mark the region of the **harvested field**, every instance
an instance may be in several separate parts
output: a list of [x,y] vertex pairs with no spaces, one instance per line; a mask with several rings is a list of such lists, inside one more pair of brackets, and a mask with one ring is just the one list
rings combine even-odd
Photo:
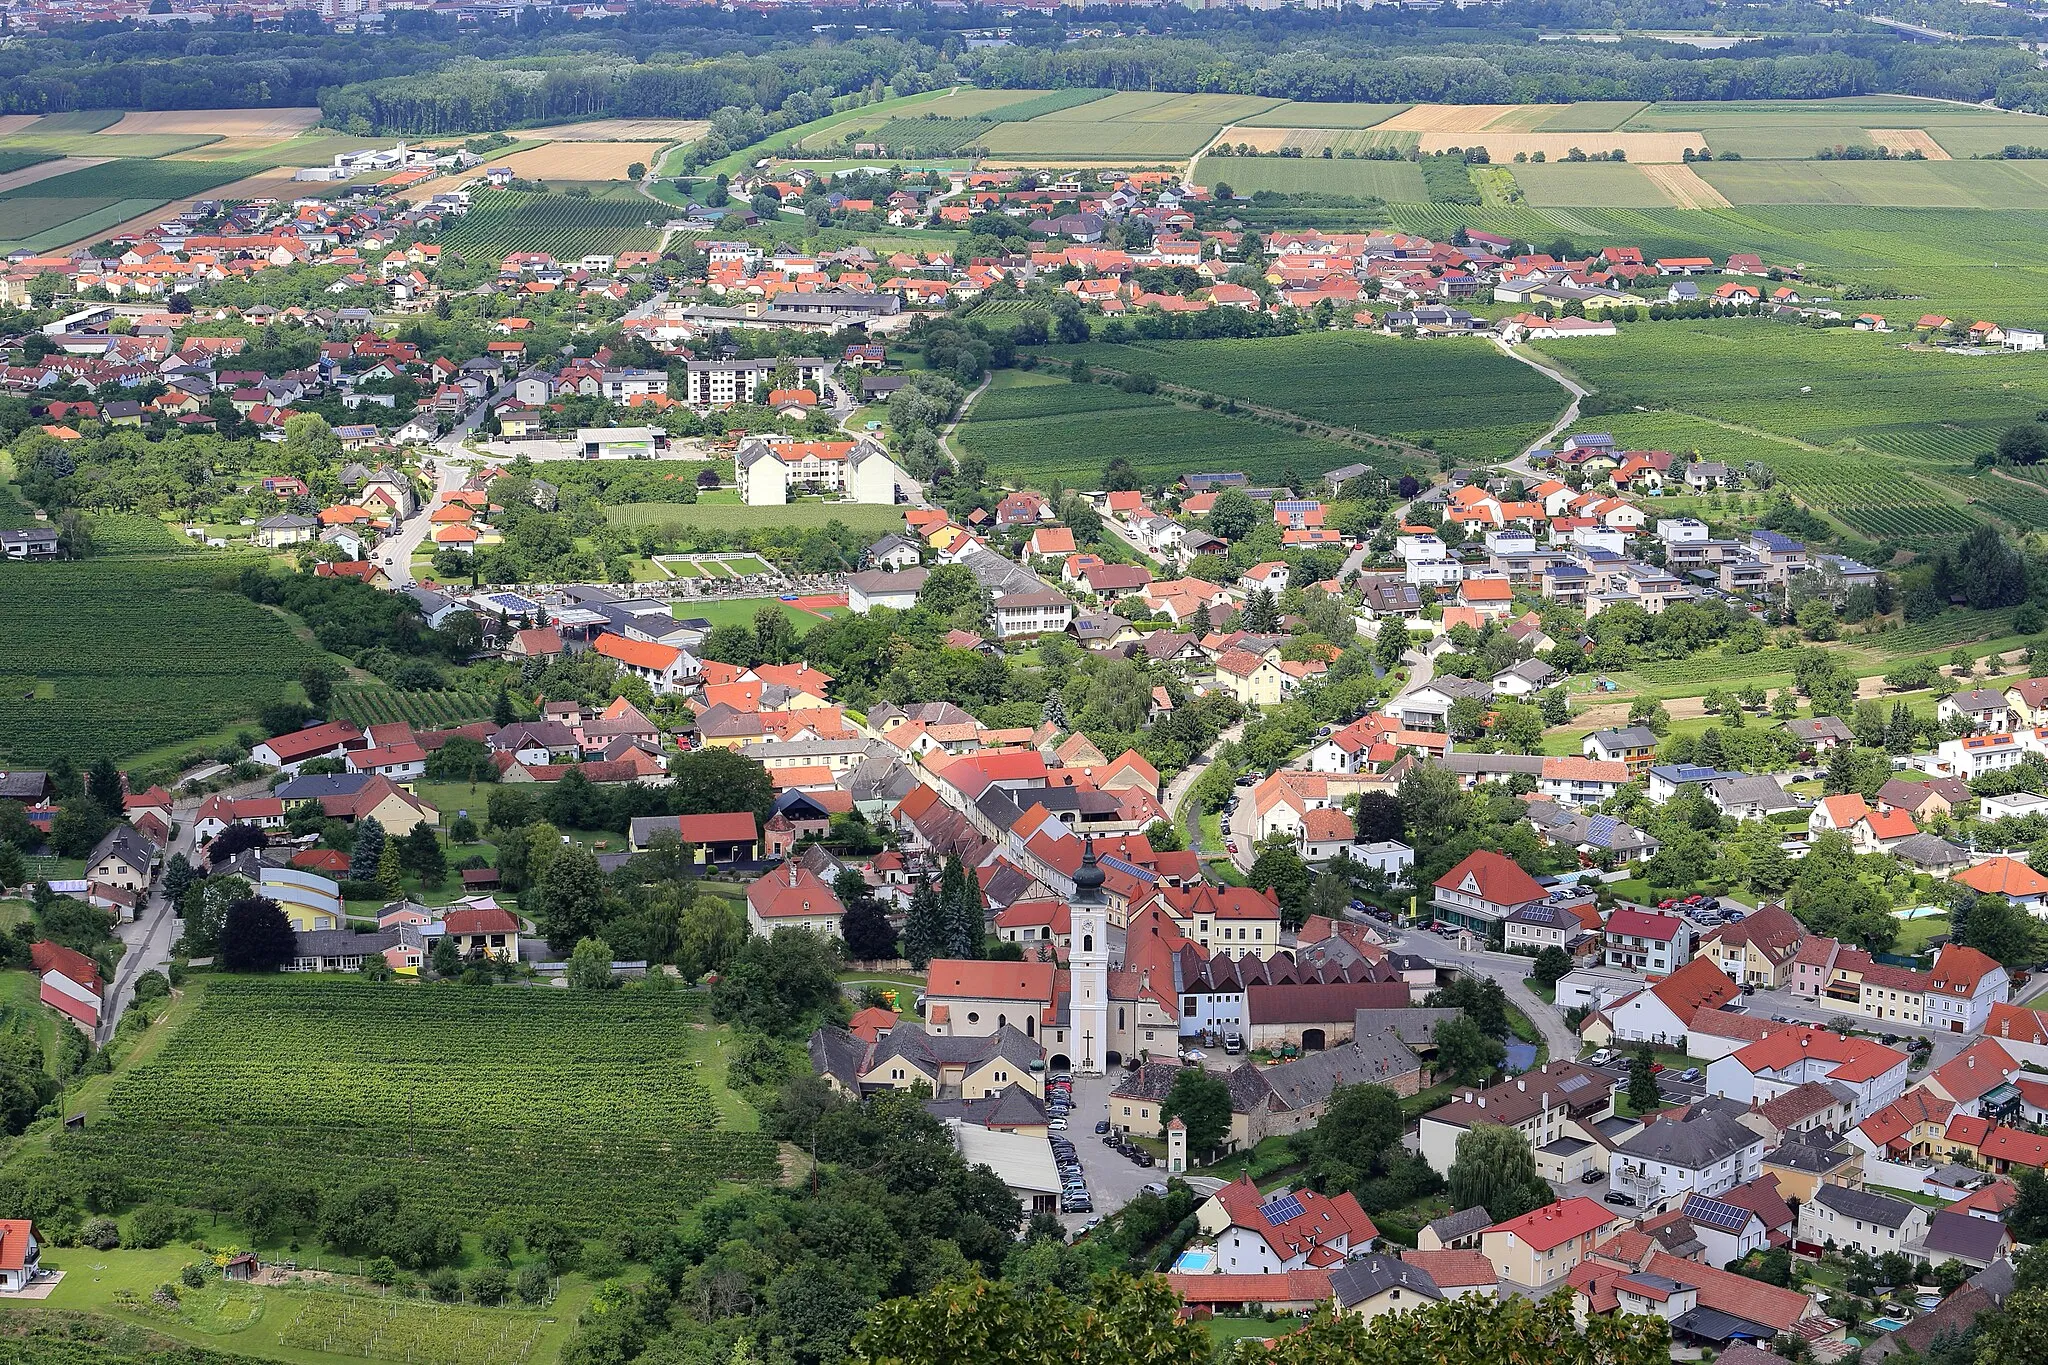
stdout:
[[16,114],[12,115],[0,115],[0,137],[5,137],[22,131],[40,120],[40,116],[32,114]]
[[1945,161],[1953,159],[1925,129],[1888,129],[1872,128],[1867,131],[1873,142],[1896,153],[1918,151],[1930,161]]
[[1484,147],[1494,162],[1509,162],[1518,152],[1533,156],[1540,151],[1549,161],[1564,161],[1574,149],[1590,154],[1621,150],[1632,163],[1679,163],[1686,148],[1698,149],[1707,145],[1703,135],[1696,133],[1657,132],[1567,133],[1499,132],[1467,129],[1462,131],[1422,131],[1421,147],[1424,152],[1439,152],[1455,148]]
[[1667,196],[1676,207],[1688,209],[1721,208],[1732,207],[1731,201],[1717,189],[1700,178],[1690,165],[1666,163],[1642,166],[1642,173]]
[[565,142],[651,142],[670,143],[698,140],[708,129],[708,123],[702,120],[617,118],[588,121],[530,130],[527,135]]
[[[521,178],[547,181],[558,180],[626,180],[628,167],[635,163],[650,165],[656,148],[647,143],[631,142],[564,142],[549,144],[513,154],[490,163],[509,167]],[[464,173],[465,177],[476,174],[472,171]]]
[[1462,105],[1418,104],[1374,125],[1380,131],[1452,132],[1470,133],[1493,126],[1495,121],[1515,115],[1525,108],[1536,108],[1553,113],[1549,107],[1508,104],[1482,104]]
[[1412,107],[1408,104],[1290,102],[1238,121],[1241,125],[1260,126],[1311,126],[1321,128],[1362,129],[1380,125],[1387,119]]
[[0,192],[12,190],[57,176],[103,164],[108,158],[60,158],[39,163],[0,175]]
[[229,139],[262,139],[270,143],[295,137],[318,123],[320,109],[313,107],[278,109],[230,109],[130,112],[102,132],[117,135],[216,135]]

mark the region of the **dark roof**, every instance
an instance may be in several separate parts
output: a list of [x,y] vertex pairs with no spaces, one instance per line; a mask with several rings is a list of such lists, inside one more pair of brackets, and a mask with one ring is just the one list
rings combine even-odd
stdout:
[[394,929],[361,934],[345,929],[302,931],[295,934],[297,956],[331,958],[345,956],[378,954],[400,942],[400,930]]
[[2004,1224],[1997,1220],[1976,1217],[1966,1212],[1944,1209],[1933,1214],[1924,1242],[1928,1250],[1944,1253],[1965,1260],[1988,1263],[1995,1259],[2005,1247],[2006,1235]]
[[1496,1221],[1482,1204],[1438,1218],[1427,1224],[1426,1228],[1434,1233],[1443,1244],[1447,1245],[1456,1240],[1484,1230]]
[[1330,1282],[1333,1296],[1340,1307],[1345,1308],[1369,1300],[1390,1289],[1407,1289],[1423,1299],[1440,1300],[1444,1297],[1433,1280],[1421,1268],[1384,1254],[1374,1253],[1349,1260],[1331,1273]]
[[1834,1184],[1823,1184],[1814,1195],[1815,1201],[1843,1216],[1896,1229],[1908,1220],[1915,1206],[1906,1201]]
[[1360,1008],[1393,1008],[1406,1005],[1410,991],[1404,982],[1354,982],[1346,983],[1278,985],[1254,984],[1246,990],[1246,1020],[1252,1025],[1340,1023],[1354,1018]]
[[1704,1168],[1762,1140],[1758,1134],[1726,1114],[1690,1112],[1683,1120],[1656,1119],[1620,1144],[1620,1150],[1630,1155],[1648,1158],[1695,1170]]
[[1136,1071],[1128,1073],[1110,1092],[1113,1098],[1153,1101],[1164,1101],[1178,1077],[1185,1068],[1176,1063],[1144,1062]]
[[48,787],[48,775],[45,770],[20,770],[0,771],[0,799],[16,800],[26,803],[35,803],[42,799]]
[[1350,1044],[1320,1052],[1311,1052],[1298,1059],[1272,1067],[1259,1067],[1247,1061],[1238,1070],[1252,1070],[1261,1086],[1270,1096],[1269,1104],[1285,1110],[1297,1111],[1325,1102],[1337,1087],[1358,1084],[1389,1084],[1397,1077],[1420,1071],[1420,1061],[1407,1046],[1387,1035],[1371,1035]]
[[1045,1124],[1047,1117],[1042,1102],[1019,1084],[1013,1083],[994,1097],[925,1100],[924,1106],[928,1113],[941,1120],[956,1119],[965,1124],[984,1127],[1019,1127]]

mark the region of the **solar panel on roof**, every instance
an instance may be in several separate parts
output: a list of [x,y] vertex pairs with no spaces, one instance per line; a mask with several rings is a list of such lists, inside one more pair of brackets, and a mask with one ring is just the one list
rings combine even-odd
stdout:
[[1157,880],[1156,873],[1138,866],[1114,855],[1103,854],[1098,857],[1098,863],[1117,870],[1149,883]]
[[1261,1206],[1260,1211],[1270,1224],[1278,1226],[1302,1216],[1305,1211],[1299,1199],[1290,1193]]
[[1683,1208],[1686,1217],[1696,1222],[1704,1222],[1716,1227],[1737,1231],[1746,1224],[1751,1215],[1749,1210],[1706,1196],[1696,1194],[1688,1197]]
[[1590,1077],[1576,1074],[1568,1076],[1560,1082],[1559,1088],[1562,1093],[1570,1094],[1591,1084]]
[[1610,843],[1615,829],[1619,822],[1615,816],[1596,815],[1588,818],[1588,842],[1603,846]]

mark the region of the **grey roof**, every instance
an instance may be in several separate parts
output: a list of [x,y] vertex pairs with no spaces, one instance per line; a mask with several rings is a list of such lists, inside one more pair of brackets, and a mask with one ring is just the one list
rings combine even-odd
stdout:
[[1974,689],[1952,695],[1947,701],[1954,709],[1971,712],[1983,712],[2004,711],[2010,709],[2003,692],[1989,689]]
[[1597,731],[1588,737],[1611,749],[1630,747],[1654,747],[1657,742],[1654,732],[1644,725],[1618,729]]
[[1556,670],[1546,663],[1535,659],[1528,659],[1520,662],[1494,676],[1495,680],[1511,675],[1516,676],[1539,686],[1558,676]]
[[138,872],[148,873],[153,861],[155,847],[129,824],[119,823],[109,830],[90,853],[85,861],[86,868],[90,869],[109,856],[116,857]]
[[1978,1217],[1951,1209],[1943,1209],[1933,1214],[1923,1243],[1930,1252],[1940,1252],[1960,1259],[1982,1263],[1992,1262],[2005,1247],[2006,1233],[2003,1222]]
[[277,786],[271,794],[288,803],[319,800],[325,798],[353,795],[376,776],[369,773],[346,773],[340,774],[299,776]]
[[849,587],[857,588],[866,596],[894,595],[906,593],[914,595],[920,591],[929,575],[927,570],[919,567],[894,571],[884,570],[866,570],[845,575],[843,580]]
[[1013,1083],[994,1097],[942,1099],[924,1100],[924,1107],[934,1118],[956,1120],[969,1125],[987,1127],[1011,1127],[1044,1124],[1048,1118],[1042,1103],[1020,1084]]
[[1762,1144],[1761,1136],[1723,1113],[1690,1113],[1683,1119],[1658,1118],[1622,1142],[1618,1148],[1625,1154],[1694,1170],[1703,1169],[1750,1146]]
[[1354,1013],[1354,1031],[1356,1039],[1376,1035],[1389,1036],[1407,1044],[1427,1044],[1432,1042],[1434,1029],[1438,1024],[1462,1014],[1461,1009],[1445,1007],[1415,1007],[1400,1009],[1361,1008]]
[[1420,1061],[1411,1049],[1392,1036],[1371,1034],[1344,1046],[1307,1054],[1296,1060],[1271,1067],[1259,1067],[1247,1061],[1238,1070],[1251,1070],[1270,1097],[1269,1106],[1296,1112],[1325,1102],[1337,1087],[1358,1084],[1390,1084],[1394,1078],[1420,1072]]
[[1823,1184],[1814,1195],[1814,1200],[1842,1216],[1895,1229],[1900,1228],[1910,1217],[1916,1206],[1906,1201],[1834,1184]]
[[1440,1300],[1444,1297],[1431,1278],[1418,1267],[1381,1253],[1374,1253],[1352,1259],[1331,1273],[1330,1284],[1336,1303],[1342,1308],[1348,1308],[1392,1289],[1405,1289],[1426,1300]]
[[1891,846],[1890,852],[1897,858],[1921,868],[1959,867],[1969,863],[1970,857],[1966,850],[1934,834],[1920,833],[1908,837]]
[[1776,778],[1765,775],[1743,775],[1722,778],[1703,784],[1722,806],[1758,804],[1769,810],[1795,809],[1800,803],[1784,791]]
[[1811,1174],[1823,1174],[1839,1167],[1851,1158],[1849,1153],[1840,1149],[1832,1142],[1822,1145],[1795,1138],[1766,1153],[1763,1159],[1765,1163]]
[[1113,1098],[1161,1101],[1166,1098],[1177,1078],[1185,1068],[1177,1063],[1153,1062],[1143,1062],[1136,1071],[1128,1073],[1110,1092]]
[[347,929],[301,931],[295,934],[297,956],[329,958],[375,954],[398,944],[401,935],[398,929],[359,934]]
[[0,772],[0,799],[16,800],[26,803],[34,803],[42,798],[48,788],[48,773],[43,770],[19,769]]
[[1483,1204],[1455,1212],[1431,1221],[1426,1226],[1444,1245],[1479,1232],[1492,1225],[1495,1220]]

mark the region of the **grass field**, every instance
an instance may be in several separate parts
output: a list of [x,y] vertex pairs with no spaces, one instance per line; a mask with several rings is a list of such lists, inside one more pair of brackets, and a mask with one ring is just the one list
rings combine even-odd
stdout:
[[1630,208],[1660,208],[1672,206],[1669,198],[1638,166],[1625,163],[1547,163],[1542,165],[1518,164],[1510,168],[1530,204],[1540,206],[1608,206]]
[[1226,183],[1236,194],[1252,194],[1263,190],[1291,194],[1310,193],[1390,200],[1418,200],[1425,197],[1421,174],[1414,164],[1403,161],[1380,161],[1309,158],[1296,159],[1204,156],[1197,164],[1197,182],[1212,187]]
[[1094,101],[1044,113],[1024,121],[1000,123],[977,139],[997,161],[1090,161],[1173,160],[1199,151],[1223,126],[1260,113],[1281,103],[1271,99],[1249,96],[1122,91]]
[[1476,457],[1507,458],[1543,432],[1563,408],[1563,395],[1549,380],[1484,343],[1450,340],[1421,343],[1360,333],[1313,333],[1273,339],[1105,344],[1048,348],[1061,363],[1076,357],[1124,371],[1146,370],[1176,383],[1286,410],[1314,420],[1411,441],[1432,440],[1438,449]]
[[778,599],[749,598],[724,600],[678,600],[671,609],[678,619],[707,619],[713,627],[732,624],[752,628],[756,614],[765,606],[774,606],[795,625],[799,632],[807,631],[821,622],[821,617]]
[[903,512],[885,505],[805,500],[779,507],[755,507],[738,504],[701,502],[692,504],[650,502],[609,506],[605,512],[611,524],[628,527],[675,526],[686,529],[744,531],[780,527],[803,529],[823,528],[836,519],[860,534],[878,535],[903,528]]
[[[131,1195],[204,1207],[265,1171],[332,1187],[376,1178],[397,1184],[404,1203],[468,1228],[496,1210],[521,1218],[543,1212],[589,1234],[626,1216],[674,1218],[724,1180],[771,1178],[777,1167],[773,1142],[733,1124],[717,1046],[722,1030],[702,1028],[700,997],[567,993],[541,988],[480,990],[329,978],[213,980],[199,1007],[153,1057],[115,1077],[103,1108],[86,1131],[57,1138],[53,1157],[86,1172],[118,1171]],[[460,1058],[462,1084],[447,1084],[449,1059]],[[573,1066],[537,1068],[542,1056],[573,1059]]]
[[1737,205],[1780,204],[1843,204],[1921,208],[2048,209],[2048,163],[2021,161],[1931,161],[1717,162],[1697,166],[1697,173]]
[[0,192],[0,249],[30,248],[38,250],[72,241],[182,197],[202,193],[243,177],[247,169],[236,165],[130,159],[110,161]]
[[[1245,417],[1178,405],[1165,399],[1122,392],[1103,385],[1076,385],[1053,375],[1005,371],[976,402],[955,438],[965,449],[985,456],[996,476],[1041,485],[1054,478],[1072,486],[1094,486],[1105,463],[1116,454],[1127,456],[1145,479],[1168,479],[1192,469],[1216,466],[1243,470],[1259,481],[1292,469],[1304,476],[1363,459],[1360,451]],[[1090,347],[1090,352],[1121,353],[1122,347]]]
[[9,602],[9,632],[17,647],[0,655],[0,762],[44,763],[66,754],[79,761],[98,755],[120,756],[205,733],[253,716],[273,701],[313,654],[282,618],[215,584],[216,576],[236,571],[240,563],[206,555],[94,559],[35,565],[0,565],[0,599]]

